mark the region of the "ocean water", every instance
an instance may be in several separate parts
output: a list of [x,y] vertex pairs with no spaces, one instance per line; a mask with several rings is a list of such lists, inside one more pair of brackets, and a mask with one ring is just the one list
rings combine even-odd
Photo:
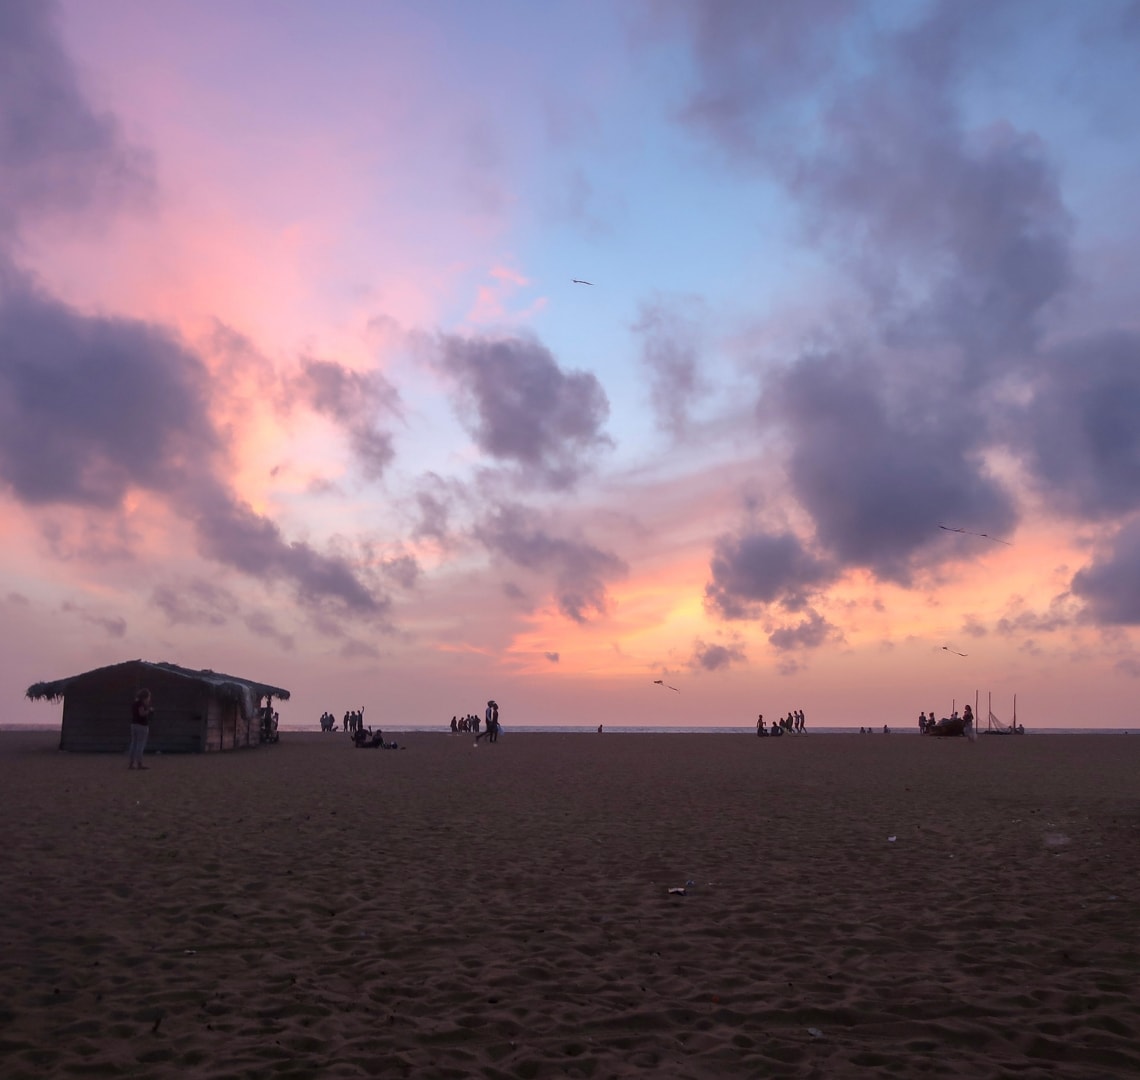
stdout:
[[[603,733],[620,734],[709,734],[755,736],[755,726],[631,726],[605,725]],[[511,732],[530,733],[597,734],[597,725],[511,725],[500,728],[504,737]],[[1046,728],[1026,729],[1026,733],[1035,735],[1074,734],[1120,735],[1130,732],[1128,728]],[[450,735],[449,725],[430,725],[386,724],[382,728],[386,732],[433,732]],[[860,734],[859,726],[809,726],[806,735]],[[918,735],[917,724],[912,727],[892,727],[891,735]],[[281,724],[281,731],[319,731],[319,725],[295,726]],[[1140,724],[1131,731],[1140,734]],[[882,735],[881,726],[872,733]]]
[[[755,726],[631,726],[605,725],[604,734],[706,734],[755,736]],[[1140,724],[1130,729],[1125,727],[1054,727],[1026,728],[1025,735],[1113,735],[1140,734]],[[597,734],[597,725],[511,725],[500,728],[504,738],[512,732],[525,733]],[[382,729],[387,733],[429,733],[450,734],[449,725],[433,725],[385,724]],[[823,726],[813,727],[809,725],[806,735],[859,735],[859,726]],[[0,732],[59,731],[61,725],[57,724],[0,724]],[[282,722],[279,729],[283,733],[320,733],[319,724],[290,724]],[[918,735],[917,725],[892,727],[891,735]],[[882,735],[881,727],[871,733]],[[783,736],[797,738],[801,736]]]

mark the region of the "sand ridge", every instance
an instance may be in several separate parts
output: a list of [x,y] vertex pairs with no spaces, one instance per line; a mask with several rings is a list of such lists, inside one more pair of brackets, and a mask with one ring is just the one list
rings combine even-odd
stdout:
[[130,774],[119,757],[58,754],[50,734],[0,734],[6,837],[0,884],[6,917],[0,930],[0,1047],[5,1076],[302,1077],[784,1077],[913,1076],[1131,1077],[1140,1074],[1137,911],[1140,739],[1085,736],[941,741],[905,737],[815,736],[775,741],[723,735],[507,735],[497,746],[473,748],[470,737],[410,733],[405,751],[353,751],[341,735],[286,735],[279,746],[219,755],[148,757],[149,771]]

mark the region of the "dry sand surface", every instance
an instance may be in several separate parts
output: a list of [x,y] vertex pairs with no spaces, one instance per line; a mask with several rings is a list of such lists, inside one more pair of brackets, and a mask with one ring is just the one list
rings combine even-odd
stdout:
[[6,833],[0,872],[0,1072],[6,1080],[65,1076],[194,1077],[828,1077],[908,1076],[1129,1077],[1140,1075],[1140,802],[1137,789],[1140,737],[1074,736],[937,740],[906,736],[813,736],[767,740],[728,735],[507,734],[498,745],[473,747],[470,736],[410,734],[405,751],[354,751],[342,735],[286,735],[278,746],[211,756],[149,756],[147,776],[127,771],[124,758],[59,754],[49,733],[0,735],[0,777]]

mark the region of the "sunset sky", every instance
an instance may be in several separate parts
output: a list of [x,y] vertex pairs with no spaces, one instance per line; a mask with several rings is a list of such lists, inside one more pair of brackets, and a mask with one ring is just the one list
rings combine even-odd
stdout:
[[505,724],[743,724],[801,707],[813,724],[912,724],[918,713],[994,692],[994,711],[1031,727],[1140,724],[1140,3],[690,0],[388,0],[320,4],[287,0],[0,0],[0,689],[3,723],[54,723],[59,707],[22,700],[27,685],[138,657],[230,672],[291,689],[281,720],[292,726],[363,704],[372,724],[440,724],[495,697]]

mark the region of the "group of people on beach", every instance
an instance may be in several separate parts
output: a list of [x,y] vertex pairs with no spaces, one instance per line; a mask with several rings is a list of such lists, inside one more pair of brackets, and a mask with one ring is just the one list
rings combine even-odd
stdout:
[[[451,718],[450,728],[451,734],[475,733],[475,746],[484,737],[491,743],[497,742],[501,727],[499,720],[499,705],[492,699],[487,702],[485,713],[482,721],[477,714],[469,713],[460,718],[457,714]],[[480,732],[481,722],[484,728]]]
[[335,732],[340,730],[352,736],[364,730],[363,719],[364,709],[355,710],[347,710],[343,717],[343,728],[338,730],[336,717],[329,710],[321,714],[320,721],[321,732]]
[[770,728],[766,725],[763,714],[759,714],[756,725],[756,733],[758,737],[782,736],[784,734],[801,734],[806,733],[804,710],[789,711],[788,716],[772,721]]
[[[372,729],[363,724],[364,708],[357,710],[347,710],[343,717],[343,732],[348,734],[355,748],[368,748],[399,749],[398,743],[385,741],[381,728]],[[336,716],[327,710],[320,716],[320,725],[322,732],[334,732],[338,730]]]
[[960,720],[964,729],[972,731],[975,720],[972,707],[967,703],[960,716],[956,708],[952,710],[951,716],[940,721],[932,708],[929,715],[924,712],[920,713],[918,724],[919,734],[928,734],[938,728],[939,724],[957,724]]

